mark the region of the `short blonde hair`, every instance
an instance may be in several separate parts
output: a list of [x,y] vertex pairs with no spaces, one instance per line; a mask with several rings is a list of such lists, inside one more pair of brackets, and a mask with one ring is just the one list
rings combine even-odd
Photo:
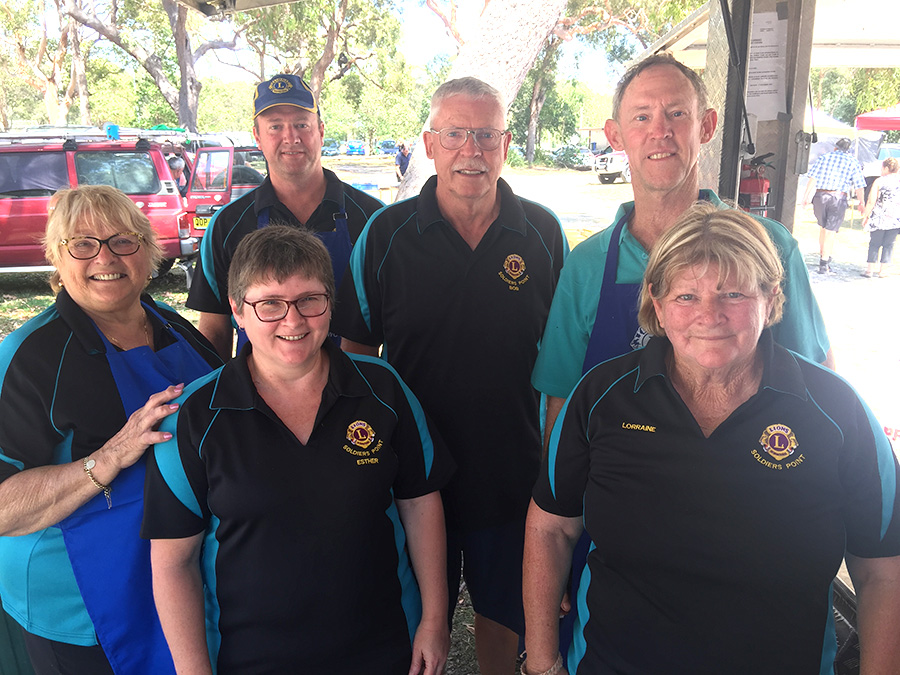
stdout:
[[783,267],[776,248],[764,227],[744,211],[730,208],[721,209],[707,202],[699,202],[688,209],[669,230],[662,235],[652,250],[642,285],[638,318],[641,327],[653,336],[665,336],[665,331],[659,323],[653,303],[667,295],[676,276],[693,267],[717,266],[719,285],[730,277],[740,284],[757,287],[765,296],[778,289],[765,327],[771,326],[781,320],[785,298],[781,286],[784,276]]
[[[151,270],[155,270],[164,256],[157,242],[157,235],[149,220],[123,192],[110,186],[102,185],[85,185],[74,188],[61,190],[54,194],[48,205],[49,214],[43,244],[45,256],[52,265],[58,266],[61,254],[61,242],[74,236],[78,225],[84,224],[97,229],[105,229],[115,232],[135,232],[143,235],[143,241],[137,255],[146,255],[149,259]],[[55,293],[59,291],[59,276],[57,272],[52,275],[50,282]]]

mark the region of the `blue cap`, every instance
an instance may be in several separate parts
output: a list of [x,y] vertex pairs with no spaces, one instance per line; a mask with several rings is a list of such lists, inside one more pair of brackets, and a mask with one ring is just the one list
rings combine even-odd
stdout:
[[315,113],[320,113],[314,96],[308,84],[296,75],[286,74],[279,74],[268,80],[257,85],[254,100],[254,119],[265,110],[278,105],[291,105]]

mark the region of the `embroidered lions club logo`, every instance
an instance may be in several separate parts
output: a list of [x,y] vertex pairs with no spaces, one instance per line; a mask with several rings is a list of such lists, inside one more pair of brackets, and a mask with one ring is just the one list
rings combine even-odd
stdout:
[[515,280],[522,276],[525,271],[525,263],[522,257],[516,254],[510,254],[505,260],[503,266],[508,276]]
[[769,455],[780,461],[792,454],[798,447],[798,443],[792,430],[788,426],[781,424],[774,424],[767,427],[760,438],[759,442]]
[[274,78],[269,85],[269,89],[275,94],[285,94],[293,88],[292,84],[285,78]]
[[356,446],[364,449],[368,448],[374,439],[375,432],[369,424],[361,420],[357,420],[350,424],[348,428],[346,437],[349,442]]

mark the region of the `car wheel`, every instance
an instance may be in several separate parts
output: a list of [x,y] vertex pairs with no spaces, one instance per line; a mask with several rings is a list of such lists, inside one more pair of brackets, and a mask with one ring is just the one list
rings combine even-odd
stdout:
[[631,183],[631,176],[630,165],[627,165],[621,175],[625,183]]
[[609,184],[613,183],[620,174],[598,174],[599,179],[601,183],[605,184]]
[[171,269],[175,261],[174,259],[163,259],[159,264],[156,270],[152,273],[152,278],[156,279],[161,277],[168,273]]

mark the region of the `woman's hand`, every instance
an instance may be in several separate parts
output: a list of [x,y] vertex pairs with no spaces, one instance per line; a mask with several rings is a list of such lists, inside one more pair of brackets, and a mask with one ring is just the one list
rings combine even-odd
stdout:
[[137,462],[149,446],[169,440],[173,436],[167,432],[160,432],[156,430],[162,419],[176,411],[179,406],[171,401],[183,393],[184,383],[170,386],[164,390],[152,395],[144,406],[133,413],[121,430],[91,456],[98,463],[93,473],[100,482],[108,485],[120,472]]
[[444,671],[444,666],[447,660],[450,644],[449,629],[447,623],[444,621],[435,626],[427,626],[421,622],[416,632],[412,649],[412,661],[408,675],[441,675]]

